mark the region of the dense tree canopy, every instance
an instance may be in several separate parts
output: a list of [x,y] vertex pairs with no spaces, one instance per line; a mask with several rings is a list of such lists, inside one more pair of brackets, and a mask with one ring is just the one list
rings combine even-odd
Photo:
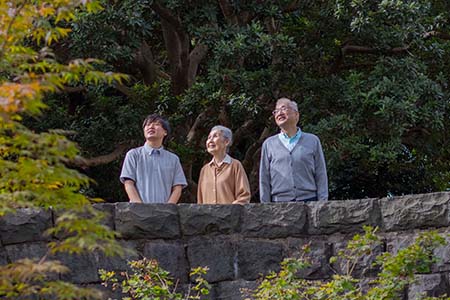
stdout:
[[72,138],[80,144],[83,156],[72,162],[96,180],[98,185],[85,193],[116,201],[125,200],[118,177],[125,150],[143,143],[140,125],[145,115],[156,111],[168,117],[175,130],[168,146],[180,156],[190,184],[185,196],[186,201],[192,201],[200,166],[209,159],[204,150],[205,137],[212,126],[219,123],[232,128],[236,137],[230,153],[242,161],[257,200],[257,182],[260,146],[265,138],[277,131],[270,113],[277,97],[286,96],[298,101],[300,112],[300,124],[303,130],[317,134],[322,142],[328,166],[331,198],[339,199],[384,196],[388,194],[418,193],[445,190],[450,187],[449,87],[450,67],[450,3],[445,0],[388,0],[254,1],[102,0],[103,11],[95,14],[79,10],[77,22],[71,22],[71,35],[57,44],[55,55],[58,61],[65,62],[75,57],[92,57],[106,60],[101,70],[127,73],[131,80],[113,87],[75,84],[65,89],[65,93],[47,97],[46,102],[50,108],[44,117],[27,119],[27,123],[38,131],[53,128],[72,130]]

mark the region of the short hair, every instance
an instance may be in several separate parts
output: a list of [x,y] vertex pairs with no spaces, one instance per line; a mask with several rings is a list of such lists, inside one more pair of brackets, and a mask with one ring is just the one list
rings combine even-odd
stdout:
[[215,130],[218,130],[222,132],[223,137],[227,139],[229,142],[228,146],[227,147],[227,153],[232,143],[232,133],[231,129],[228,128],[224,126],[220,125],[216,125],[209,131],[211,132]]
[[295,111],[298,112],[298,104],[296,102],[284,97],[277,99],[276,105],[278,105],[278,103],[282,101],[286,101],[288,102],[290,107]]
[[171,130],[169,123],[167,120],[158,114],[150,114],[145,118],[143,122],[142,127],[143,128],[148,124],[156,122],[160,123],[163,128],[167,133],[167,135],[165,136],[163,141],[165,141],[170,134]]

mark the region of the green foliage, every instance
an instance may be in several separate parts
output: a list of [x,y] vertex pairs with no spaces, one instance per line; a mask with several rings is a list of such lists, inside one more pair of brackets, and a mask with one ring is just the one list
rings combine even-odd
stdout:
[[93,299],[102,299],[101,295],[98,291],[86,288],[82,288],[76,285],[54,279],[55,277],[68,271],[68,269],[57,261],[39,261],[24,259],[8,265],[0,266],[0,297],[3,299],[29,299],[28,297],[35,299],[52,299],[55,297],[62,300]]
[[[363,292],[360,279],[352,277],[352,273],[357,263],[365,256],[369,255],[381,241],[375,234],[377,229],[366,226],[364,235],[356,235],[348,244],[346,248],[338,253],[337,257],[331,258],[330,263],[336,264],[339,260],[344,267],[343,273],[333,275],[330,281],[314,281],[298,278],[295,273],[308,266],[308,262],[302,257],[297,259],[293,258],[285,259],[282,263],[280,272],[271,274],[265,277],[254,293],[252,299],[258,300],[281,299],[306,299],[363,300],[378,300],[399,299],[407,285],[414,283],[414,274],[419,273],[425,273],[430,271],[431,264],[437,260],[432,254],[436,248],[445,244],[444,238],[433,231],[422,233],[412,245],[400,250],[396,254],[384,253],[378,256],[376,262],[381,269],[376,278],[370,281]],[[429,297],[425,299],[450,299],[445,297]]]
[[194,284],[185,294],[178,292],[179,287],[177,281],[175,284],[169,273],[160,267],[156,260],[149,260],[145,258],[141,260],[129,262],[131,270],[131,274],[124,272],[120,274],[123,279],[121,282],[114,271],[99,270],[100,277],[106,287],[110,286],[114,290],[121,289],[122,293],[131,296],[122,299],[148,300],[152,299],[169,300],[169,299],[176,300],[200,299],[200,296],[209,294],[210,286],[208,282],[203,277],[209,269],[205,267],[199,267],[192,270],[190,276],[194,278]]
[[[100,225],[104,217],[103,213],[91,207],[91,200],[80,193],[92,180],[67,166],[78,154],[78,148],[58,131],[36,133],[23,125],[23,116],[38,116],[46,106],[43,102],[44,96],[62,90],[65,86],[83,83],[89,85],[120,83],[127,77],[122,74],[97,71],[96,67],[100,65],[101,61],[90,59],[73,59],[69,61],[61,62],[50,47],[68,36],[69,30],[65,24],[75,21],[75,11],[96,12],[102,8],[98,1],[81,1],[60,0],[56,1],[0,1],[0,103],[0,217],[7,213],[12,213],[19,208],[53,208],[59,215],[55,227],[49,230],[46,234],[56,234],[60,239],[49,244],[50,252],[66,251],[70,253],[79,253],[83,251],[103,250],[108,254],[121,255],[124,251],[115,240],[116,234],[106,226]],[[100,299],[98,292],[58,281],[52,277],[67,271],[58,261],[47,261],[45,256],[41,261],[22,260],[5,266],[0,267],[0,297],[10,299],[22,299],[29,296],[42,298],[75,299]]]

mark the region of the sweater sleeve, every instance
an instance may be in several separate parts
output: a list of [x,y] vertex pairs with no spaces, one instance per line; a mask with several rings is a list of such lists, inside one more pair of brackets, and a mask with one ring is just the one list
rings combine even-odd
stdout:
[[235,197],[234,195],[235,200],[231,203],[236,204],[246,204],[250,202],[250,199],[251,195],[249,182],[245,170],[242,165],[239,161],[236,161],[235,184]]
[[325,159],[321,144],[319,138],[317,141],[317,146],[315,156],[315,177],[317,189],[317,196],[318,200],[328,200],[328,182],[326,166]]
[[264,142],[262,147],[261,154],[259,174],[259,184],[260,202],[262,203],[266,203],[271,201],[270,175],[269,160],[267,150],[267,142],[268,141]]

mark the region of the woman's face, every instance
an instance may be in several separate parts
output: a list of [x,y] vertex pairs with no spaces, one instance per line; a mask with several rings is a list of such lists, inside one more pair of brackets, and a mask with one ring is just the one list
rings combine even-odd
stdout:
[[220,130],[214,130],[210,132],[206,141],[206,148],[208,152],[212,155],[219,154],[225,154],[226,152],[227,147],[230,141],[223,136],[223,132]]

